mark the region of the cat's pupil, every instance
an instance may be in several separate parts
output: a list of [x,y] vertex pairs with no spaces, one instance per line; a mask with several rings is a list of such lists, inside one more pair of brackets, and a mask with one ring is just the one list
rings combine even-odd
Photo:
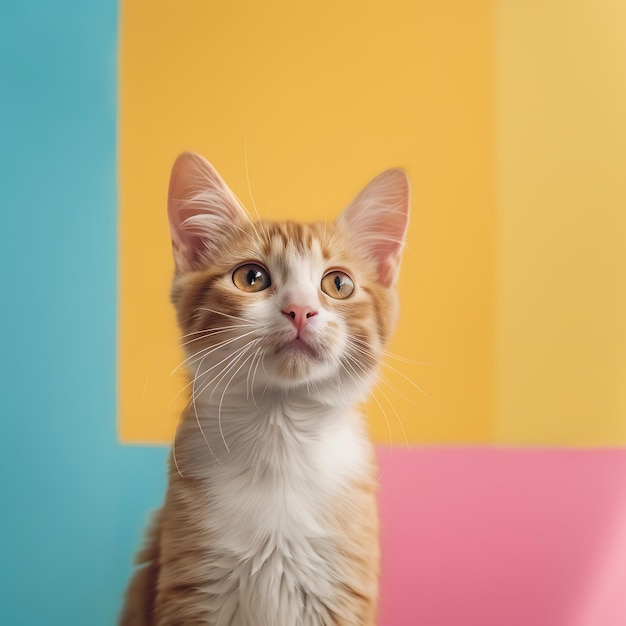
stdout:
[[251,269],[252,270],[249,270],[246,277],[247,281],[250,286],[253,286],[256,281],[257,280],[262,278],[262,274],[257,269],[256,271]]
[[342,281],[338,275],[335,277],[334,283],[338,292],[341,291],[342,283],[343,285]]

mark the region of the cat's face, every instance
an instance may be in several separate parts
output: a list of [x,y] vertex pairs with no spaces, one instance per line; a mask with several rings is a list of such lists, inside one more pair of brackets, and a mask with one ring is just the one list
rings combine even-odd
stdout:
[[393,169],[372,182],[334,224],[303,224],[292,222],[251,222],[229,190],[210,165],[198,155],[181,155],[172,172],[169,213],[177,271],[172,292],[187,354],[190,373],[208,389],[219,385],[251,393],[256,389],[339,387],[345,391],[347,401],[355,401],[350,392],[368,387],[395,322],[397,305],[394,286],[407,221],[408,185],[405,173]]

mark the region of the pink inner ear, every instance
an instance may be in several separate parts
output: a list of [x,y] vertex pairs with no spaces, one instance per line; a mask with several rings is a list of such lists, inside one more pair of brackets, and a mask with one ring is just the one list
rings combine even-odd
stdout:
[[177,270],[181,273],[185,273],[191,271],[197,267],[201,258],[201,252],[204,244],[202,237],[194,235],[190,233],[182,236],[172,233],[172,250]]
[[206,255],[217,249],[227,234],[247,219],[245,212],[235,196],[210,163],[196,153],[183,153],[176,160],[172,168],[168,196],[168,216],[172,240],[172,246],[177,272],[182,273],[197,269]]
[[408,224],[410,187],[407,174],[402,169],[391,169],[384,172],[371,181],[358,195],[339,217],[338,224],[347,234],[350,240],[359,251],[376,262],[378,271],[377,281],[388,288],[396,282]]
[[400,256],[399,254],[394,257],[390,256],[386,256],[379,260],[378,271],[378,282],[384,286],[389,287],[395,284],[400,264]]

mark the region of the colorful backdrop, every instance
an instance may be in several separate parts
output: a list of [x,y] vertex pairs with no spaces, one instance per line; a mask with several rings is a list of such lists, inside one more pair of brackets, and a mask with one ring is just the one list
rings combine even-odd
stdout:
[[383,383],[367,409],[373,437],[379,445],[383,555],[381,626],[528,626],[620,626],[626,622],[626,151],[626,10],[619,0],[537,3],[508,0],[316,3],[250,2],[107,0],[2,3],[0,23],[5,81],[1,107],[0,177],[3,199],[0,238],[5,334],[0,400],[3,511],[0,622],[10,624],[113,624],[148,510],[159,505],[164,487],[166,449],[181,406],[181,379],[169,374],[181,360],[167,294],[172,267],[164,208],[169,168],[180,150],[195,149],[211,159],[243,202],[273,217],[332,218],[376,172],[396,164],[407,168],[413,183],[412,218],[400,286],[402,314]]

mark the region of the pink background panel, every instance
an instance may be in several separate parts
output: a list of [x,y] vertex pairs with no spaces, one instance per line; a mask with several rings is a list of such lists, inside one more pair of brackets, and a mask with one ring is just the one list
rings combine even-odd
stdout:
[[380,626],[626,626],[626,450],[558,450],[485,448],[471,449],[419,449],[379,448],[381,483],[380,495],[383,556],[381,590]]

